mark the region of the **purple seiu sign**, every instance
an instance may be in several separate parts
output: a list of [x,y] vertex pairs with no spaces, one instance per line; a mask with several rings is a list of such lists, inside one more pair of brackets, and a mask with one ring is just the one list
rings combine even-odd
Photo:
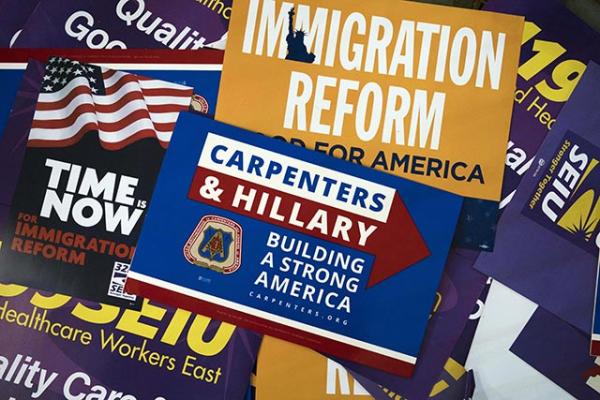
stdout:
[[191,50],[205,47],[224,48],[231,10],[231,0],[172,0],[168,2],[157,0],[113,0],[107,1],[79,0],[57,3],[53,1],[42,0],[30,17],[14,45],[17,48],[47,48],[47,47],[100,49],[105,48],[161,48],[177,50]]
[[521,15],[526,17],[514,105],[507,155],[501,206],[502,209],[511,199],[522,177],[532,164],[532,159],[545,136],[552,127],[558,114],[578,83],[590,60],[600,62],[600,35],[569,11],[557,0],[550,0],[542,2],[531,0],[522,1],[512,0],[491,0],[486,5],[485,10]]

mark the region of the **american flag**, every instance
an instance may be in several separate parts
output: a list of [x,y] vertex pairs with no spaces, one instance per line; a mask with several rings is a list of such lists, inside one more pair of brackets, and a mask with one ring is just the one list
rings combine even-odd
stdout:
[[83,135],[89,132],[97,131],[102,147],[111,150],[118,150],[135,141],[145,138],[157,138],[163,147],[167,147],[179,113],[189,108],[194,90],[190,87],[78,62],[59,57],[52,57],[46,65],[41,88],[29,136],[28,147],[60,147],[69,146],[79,141]]

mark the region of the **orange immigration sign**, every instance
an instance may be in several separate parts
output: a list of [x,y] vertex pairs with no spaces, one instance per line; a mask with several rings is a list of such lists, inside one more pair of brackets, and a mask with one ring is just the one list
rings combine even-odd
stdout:
[[297,144],[466,196],[491,200],[499,200],[512,107],[523,22],[521,17],[398,1],[392,4],[384,0],[366,2],[310,0],[291,2],[276,0],[243,0],[235,3],[230,27],[216,114],[217,119],[245,128],[284,138]]

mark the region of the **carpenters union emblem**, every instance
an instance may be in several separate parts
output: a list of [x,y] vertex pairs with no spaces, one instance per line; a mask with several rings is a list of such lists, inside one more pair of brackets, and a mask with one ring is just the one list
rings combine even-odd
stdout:
[[241,247],[242,229],[240,225],[230,219],[214,215],[206,215],[199,222],[187,241],[184,247],[184,256],[190,263],[226,274],[234,273],[239,267],[241,262]]

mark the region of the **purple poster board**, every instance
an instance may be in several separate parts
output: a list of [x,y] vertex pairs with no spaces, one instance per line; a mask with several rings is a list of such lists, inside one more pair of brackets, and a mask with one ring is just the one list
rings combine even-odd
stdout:
[[369,380],[384,387],[389,392],[396,393],[410,399],[416,399],[427,398],[433,387],[439,381],[445,365],[466,324],[476,301],[485,287],[486,277],[473,269],[472,265],[478,253],[466,250],[454,250],[449,255],[442,281],[437,293],[439,302],[436,310],[431,317],[428,327],[420,358],[412,378],[405,379],[374,369],[353,363],[337,360],[347,368],[369,391]]
[[14,45],[17,48],[90,48],[94,49],[109,48],[161,48],[177,50],[189,49],[199,49],[205,47],[224,48],[231,10],[231,0],[204,2],[192,0],[141,0],[107,0],[103,1],[85,0],[74,0],[63,2],[58,2],[51,0],[42,0],[30,17]]
[[589,356],[589,337],[585,334],[539,306],[509,350],[578,399],[600,399],[600,358]]
[[513,199],[501,217],[498,228],[496,250],[492,253],[481,253],[475,264],[475,268],[501,282],[585,332],[590,333],[598,252],[595,244],[600,226],[593,205],[596,194],[594,189],[600,185],[600,174],[595,167],[599,159],[600,135],[600,115],[597,111],[597,105],[600,101],[600,65],[591,62],[569,101],[563,108],[551,131],[540,148],[533,165],[521,182]]
[[486,3],[485,10],[500,12],[525,16],[526,20],[515,98],[503,186],[503,200],[501,208],[511,199],[507,198],[515,191],[525,173],[531,165],[531,161],[562,108],[580,79],[587,63],[591,61],[600,62],[600,35],[562,5],[559,0],[491,0]]
[[41,0],[2,0],[0,3],[0,47],[6,48],[11,47],[31,14],[40,1]]
[[491,251],[494,247],[494,241],[499,213],[498,207],[503,210],[511,199],[521,179],[531,165],[532,159],[545,136],[552,126],[559,112],[579,80],[589,60],[600,62],[600,35],[564,7],[559,0],[491,0],[486,3],[485,10],[525,16],[524,41],[521,51],[520,64],[516,83],[517,87],[510,131],[503,185],[501,203],[467,199],[464,204],[455,240],[454,246]]

